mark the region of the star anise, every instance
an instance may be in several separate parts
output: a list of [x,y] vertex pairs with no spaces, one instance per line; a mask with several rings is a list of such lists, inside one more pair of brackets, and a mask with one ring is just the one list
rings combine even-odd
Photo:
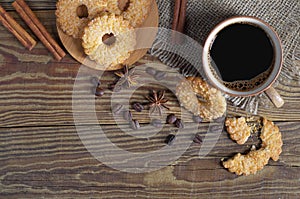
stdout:
[[132,86],[132,85],[136,85],[138,83],[136,79],[140,76],[133,73],[135,72],[135,68],[134,67],[130,69],[129,69],[127,65],[125,65],[123,71],[121,71],[115,72],[115,76],[116,74],[119,78],[119,79],[116,86],[128,88]]
[[148,99],[150,108],[150,114],[153,114],[154,112],[158,112],[161,117],[163,110],[163,108],[170,110],[169,109],[169,107],[165,105],[168,101],[168,99],[165,99],[165,91],[161,91],[157,92],[153,90],[152,93],[153,93],[152,96],[146,97]]

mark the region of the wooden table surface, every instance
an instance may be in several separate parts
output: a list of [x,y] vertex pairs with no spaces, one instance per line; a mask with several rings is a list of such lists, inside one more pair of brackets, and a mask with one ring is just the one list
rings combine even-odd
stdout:
[[[275,122],[281,129],[283,140],[283,151],[278,162],[270,161],[266,167],[255,175],[238,177],[224,169],[221,165],[221,159],[229,157],[238,152],[242,153],[248,150],[251,145],[260,143],[257,139],[251,139],[242,147],[230,140],[226,132],[222,132],[215,146],[205,157],[199,158],[198,153],[200,146],[192,143],[180,158],[167,166],[155,171],[144,173],[133,173],[123,172],[105,165],[89,153],[78,136],[73,118],[72,101],[73,86],[79,69],[81,65],[68,55],[60,62],[56,62],[40,42],[31,52],[24,49],[14,37],[1,25],[0,30],[0,198],[157,198],[300,198],[300,89],[299,82],[279,80],[276,87],[286,102],[282,108],[277,109],[272,106],[260,106],[259,115],[267,117]],[[131,152],[139,152],[155,150],[165,146],[164,139],[171,131],[177,130],[168,124],[159,134],[148,140],[135,138],[124,134],[116,125],[110,113],[110,99],[112,92],[106,89],[105,95],[101,98],[96,100],[96,113],[99,123],[92,123],[89,118],[81,117],[81,126],[87,133],[94,130],[100,125],[111,141],[120,147]],[[56,40],[59,41],[57,34],[55,20],[55,1],[38,0],[26,1]],[[27,29],[20,17],[15,13],[11,5],[12,0],[2,0],[1,5],[6,9]],[[168,91],[167,95],[172,112],[180,114],[178,102],[174,96]],[[149,91],[140,89],[132,96],[132,100],[146,101],[144,97]],[[115,79],[113,73],[106,72],[102,81],[104,88]],[[134,117],[139,117],[143,127],[149,122],[148,112],[145,111]],[[210,124],[204,121],[199,127],[197,131],[204,136]],[[229,105],[228,114],[244,115],[246,113]],[[81,78],[87,88],[93,87],[88,75]],[[147,55],[141,62],[150,62],[154,59]],[[98,72],[85,68],[89,73]],[[124,123],[122,128],[126,129],[128,125]],[[184,124],[189,127],[189,120]]]

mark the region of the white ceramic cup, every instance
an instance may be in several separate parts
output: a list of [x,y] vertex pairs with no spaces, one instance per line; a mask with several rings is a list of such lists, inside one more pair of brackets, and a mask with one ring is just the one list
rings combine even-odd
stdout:
[[[202,59],[203,61],[203,68],[207,78],[213,86],[226,93],[232,96],[242,96],[240,97],[254,96],[264,92],[267,94],[276,107],[280,107],[283,106],[284,102],[280,95],[278,93],[272,86],[275,81],[278,77],[280,73],[282,66],[283,55],[281,42],[277,34],[270,25],[263,21],[255,17],[243,16],[229,18],[220,23],[212,30],[207,39],[204,46]],[[251,90],[239,91],[231,89],[225,86],[220,80],[215,77],[215,71],[212,71],[210,55],[210,50],[212,46],[215,39],[220,31],[229,26],[234,24],[238,24],[240,23],[253,25],[262,29],[266,33],[270,40],[272,44],[274,53],[274,59],[271,72],[267,78],[263,83]]]

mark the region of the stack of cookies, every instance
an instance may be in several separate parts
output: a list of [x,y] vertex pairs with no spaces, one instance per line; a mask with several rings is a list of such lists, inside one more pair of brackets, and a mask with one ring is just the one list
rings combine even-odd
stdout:
[[56,17],[57,15],[57,23],[61,29],[68,35],[76,39],[82,39],[82,46],[86,55],[87,55],[98,64],[108,69],[113,70],[115,66],[122,63],[129,58],[136,44],[136,36],[134,28],[141,26],[148,15],[150,8],[151,0],[59,0],[57,4]]

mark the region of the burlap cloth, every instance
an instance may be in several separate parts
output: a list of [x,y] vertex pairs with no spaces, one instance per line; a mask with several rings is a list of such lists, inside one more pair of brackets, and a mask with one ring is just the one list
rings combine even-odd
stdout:
[[[225,19],[234,16],[255,16],[267,22],[275,29],[282,41],[284,56],[283,70],[277,82],[282,81],[296,81],[300,82],[300,20],[300,0],[188,0],[188,4],[187,11],[185,31],[184,33],[198,42],[203,45],[208,35],[214,26]],[[231,101],[235,105],[252,113],[257,113],[258,106],[261,105],[267,106],[272,105],[265,95],[263,94],[258,96],[247,98],[234,98],[227,96],[229,101]],[[160,27],[171,29],[174,5],[175,0],[156,0],[158,4],[160,15]],[[186,64],[180,59],[175,59],[166,53],[161,53],[162,49],[152,48],[150,52],[155,56],[159,57],[162,61],[173,67],[181,66]],[[276,87],[276,82],[274,86]]]

